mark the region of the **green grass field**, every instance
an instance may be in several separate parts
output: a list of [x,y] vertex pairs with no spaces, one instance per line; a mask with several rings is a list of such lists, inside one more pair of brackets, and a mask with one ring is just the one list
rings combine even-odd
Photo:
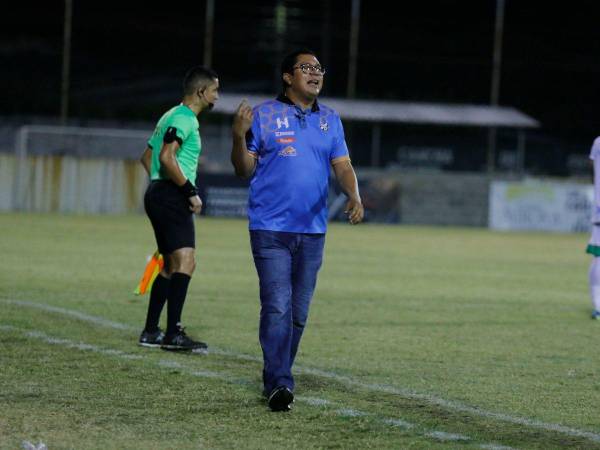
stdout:
[[18,449],[24,441],[45,443],[49,449],[390,448],[400,449],[471,448],[503,449],[600,448],[600,361],[597,355],[600,324],[589,319],[587,280],[588,256],[583,252],[588,236],[532,233],[501,233],[475,229],[333,224],[328,234],[325,259],[296,366],[297,400],[292,413],[270,413],[261,396],[258,286],[250,252],[245,221],[200,218],[197,223],[198,264],[183,315],[189,334],[210,343],[210,355],[181,355],[135,345],[144,322],[147,298],[132,295],[148,255],[155,250],[151,229],[144,216],[108,217],[0,214],[0,250],[3,262],[0,277],[0,449]]

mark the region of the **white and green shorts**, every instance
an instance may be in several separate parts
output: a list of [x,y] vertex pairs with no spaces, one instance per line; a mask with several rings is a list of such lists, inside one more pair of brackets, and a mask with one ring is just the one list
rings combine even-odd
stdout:
[[596,257],[600,257],[600,224],[593,224],[592,229],[591,237],[589,241],[588,245],[586,249],[586,253],[590,254]]

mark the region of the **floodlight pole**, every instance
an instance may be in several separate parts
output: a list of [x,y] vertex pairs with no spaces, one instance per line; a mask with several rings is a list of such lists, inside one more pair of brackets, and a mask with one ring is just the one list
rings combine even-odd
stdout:
[[349,55],[348,80],[347,83],[347,98],[354,98],[356,94],[357,61],[358,51],[358,42],[360,22],[360,0],[352,0],[351,13],[351,19]]
[[281,74],[279,71],[279,63],[283,58],[285,47],[285,39],[287,32],[287,8],[284,0],[278,0],[275,6],[274,13],[274,25],[275,29],[274,46],[275,60],[277,63],[273,65],[274,85],[276,89],[281,89],[281,82],[282,84]]
[[327,66],[330,62],[330,49],[331,35],[330,31],[331,21],[331,0],[322,0],[322,10],[323,12],[321,16],[322,17],[321,30],[321,62]]
[[[490,105],[497,106],[499,102],[499,98],[501,71],[502,45],[504,18],[505,0],[496,0],[496,13],[495,20],[494,43],[491,87],[490,96]],[[493,126],[489,128],[488,137],[487,171],[490,175],[494,173],[495,165],[497,128]]]
[[63,56],[62,63],[61,86],[60,111],[60,120],[62,125],[66,125],[68,115],[70,80],[70,59],[71,45],[72,23],[72,0],[65,0],[65,6],[63,32]]
[[214,0],[206,0],[205,30],[204,37],[204,44],[203,65],[206,67],[211,67],[212,65],[213,34],[214,26]]

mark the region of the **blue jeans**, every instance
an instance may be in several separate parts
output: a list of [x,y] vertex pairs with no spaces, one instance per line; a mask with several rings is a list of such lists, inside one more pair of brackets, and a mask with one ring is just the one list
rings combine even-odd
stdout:
[[294,390],[294,381],[291,370],[307,320],[309,307],[316,284],[317,274],[321,266],[325,239],[325,234],[309,234],[256,230],[250,230],[252,252],[259,279],[261,303],[259,337],[263,353],[263,379],[265,391],[268,395],[275,387],[284,386]]

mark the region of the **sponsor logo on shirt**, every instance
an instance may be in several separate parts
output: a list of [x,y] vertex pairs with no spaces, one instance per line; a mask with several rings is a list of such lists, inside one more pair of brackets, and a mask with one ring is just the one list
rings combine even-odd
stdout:
[[295,131],[276,131],[275,134],[276,137],[285,136],[293,136],[295,135]]
[[325,132],[327,132],[329,128],[329,126],[325,118],[323,117],[321,117],[320,120],[320,129]]
[[298,154],[297,153],[295,148],[291,146],[288,146],[278,152],[278,155],[284,157],[296,156]]
[[284,126],[286,129],[289,128],[289,124],[287,116],[282,119],[280,118],[276,118],[277,128],[280,129]]
[[285,144],[289,144],[295,142],[295,138],[293,137],[283,137],[285,138],[280,138],[276,139],[277,144],[278,143]]

